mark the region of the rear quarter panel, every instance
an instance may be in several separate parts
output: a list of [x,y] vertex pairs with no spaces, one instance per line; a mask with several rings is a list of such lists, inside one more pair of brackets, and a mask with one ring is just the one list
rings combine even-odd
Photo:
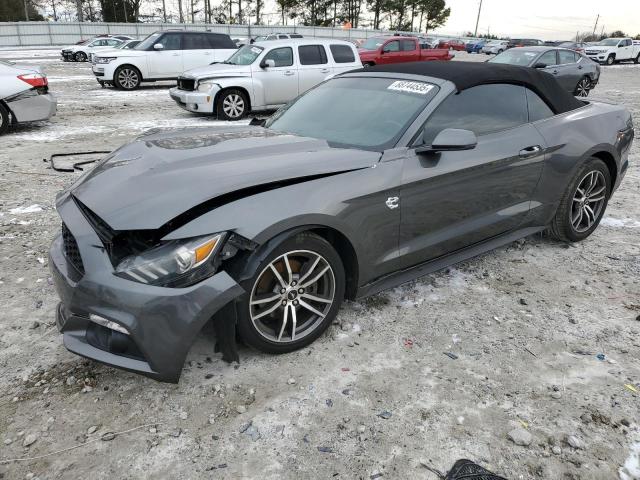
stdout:
[[569,183],[580,166],[590,157],[602,153],[610,155],[615,163],[616,176],[619,182],[621,172],[627,167],[629,146],[621,143],[618,136],[619,132],[625,129],[630,115],[624,107],[593,102],[582,108],[533,123],[547,142],[547,152],[542,176],[532,199],[532,215],[535,225],[546,225],[555,213],[558,204]]

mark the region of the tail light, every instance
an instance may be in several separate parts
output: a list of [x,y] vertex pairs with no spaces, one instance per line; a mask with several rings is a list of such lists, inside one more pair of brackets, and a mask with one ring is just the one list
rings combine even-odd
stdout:
[[27,83],[35,88],[48,86],[48,81],[46,75],[38,73],[31,74],[26,74],[17,76],[17,78]]

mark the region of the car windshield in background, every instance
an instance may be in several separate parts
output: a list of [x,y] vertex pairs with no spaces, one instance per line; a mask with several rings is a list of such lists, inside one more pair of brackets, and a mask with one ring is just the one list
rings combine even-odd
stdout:
[[330,145],[338,147],[353,147],[381,151],[394,145],[405,130],[437,93],[439,87],[425,82],[378,78],[359,78],[337,78],[322,84],[279,111],[267,122],[266,127],[275,130],[303,136],[324,139],[328,141]]
[[618,39],[605,39],[595,44],[595,45],[600,46],[617,46],[620,40]]
[[155,33],[148,36],[143,40],[136,46],[132,49],[139,50],[146,50],[150,48],[157,40],[160,36],[162,34],[158,33]]
[[248,65],[252,64],[265,48],[253,45],[245,45],[238,50],[230,57],[223,63],[229,64],[240,65]]
[[380,37],[373,37],[368,39],[362,44],[360,48],[367,50],[376,50],[384,43],[385,39],[386,38]]
[[515,65],[524,66],[529,66],[533,59],[538,56],[539,52],[528,51],[524,50],[508,50],[504,52],[491,59],[489,62],[494,63]]

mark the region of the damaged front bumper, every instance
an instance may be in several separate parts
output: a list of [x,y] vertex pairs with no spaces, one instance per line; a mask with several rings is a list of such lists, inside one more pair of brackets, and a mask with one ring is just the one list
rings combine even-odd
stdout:
[[142,374],[160,381],[177,383],[187,354],[197,335],[208,320],[213,318],[218,342],[226,360],[238,360],[235,348],[235,309],[234,300],[244,294],[244,290],[226,272],[221,271],[197,284],[187,288],[169,288],[147,285],[124,279],[115,275],[109,258],[97,234],[72,201],[68,201],[59,206],[59,212],[67,230],[64,240],[61,234],[54,240],[49,253],[49,262],[55,286],[61,301],[57,313],[56,323],[62,333],[65,347],[73,353],[116,367]]
[[179,87],[172,87],[169,92],[172,99],[182,108],[188,111],[196,113],[206,113],[210,114],[214,112],[214,102],[216,94],[220,91],[220,86],[215,85],[207,92],[181,90]]

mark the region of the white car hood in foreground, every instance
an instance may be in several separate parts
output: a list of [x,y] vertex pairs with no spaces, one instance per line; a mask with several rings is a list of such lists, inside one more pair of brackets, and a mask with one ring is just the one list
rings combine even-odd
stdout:
[[195,68],[184,72],[181,76],[185,77],[198,79],[209,78],[218,78],[244,76],[251,76],[251,69],[250,65],[236,65],[221,63],[216,63],[208,66]]

